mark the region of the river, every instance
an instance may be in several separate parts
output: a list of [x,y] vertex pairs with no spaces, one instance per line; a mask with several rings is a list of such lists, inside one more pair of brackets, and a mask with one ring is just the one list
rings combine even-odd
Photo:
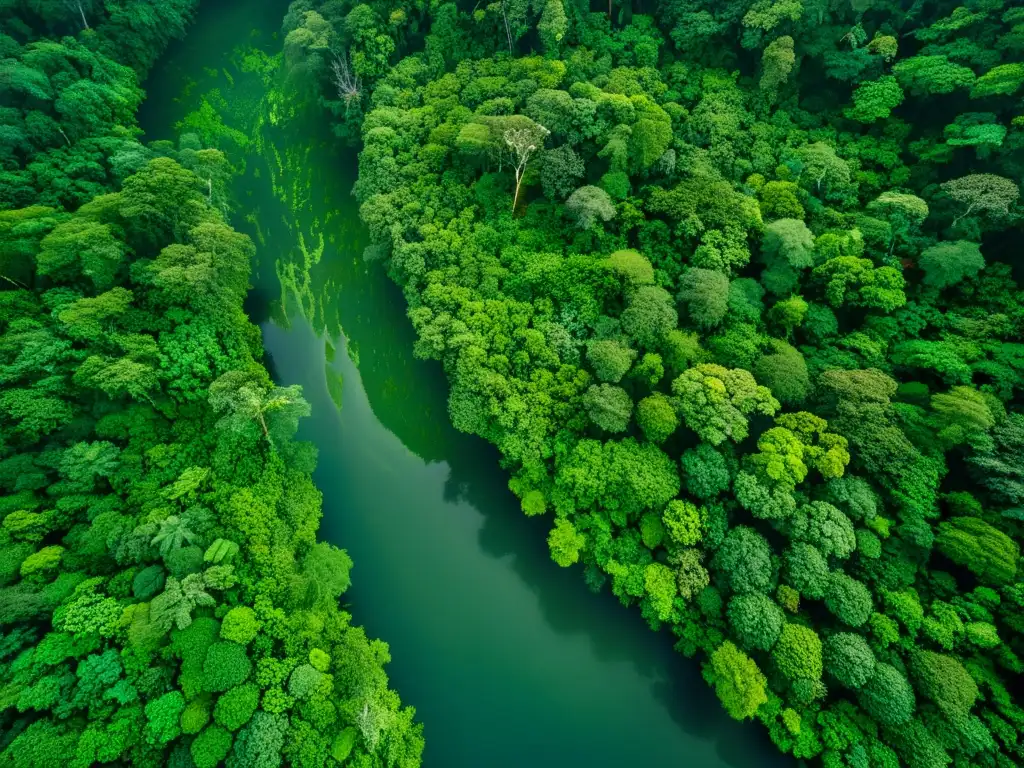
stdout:
[[175,124],[207,98],[222,113],[225,124],[249,134],[244,173],[239,177],[233,223],[256,238],[259,252],[249,312],[262,329],[268,364],[280,384],[301,384],[314,412],[300,427],[300,437],[317,444],[320,459],[315,479],[325,498],[321,537],[347,549],[355,561],[352,587],[345,597],[356,621],[390,644],[393,659],[387,668],[393,685],[425,725],[427,768],[623,767],[764,768],[793,764],[778,754],[759,725],[730,721],[700,676],[698,664],[673,653],[669,633],[653,634],[636,611],[622,608],[610,594],[590,594],[578,569],[561,569],[550,560],[545,541],[550,518],[528,519],[521,513],[492,447],[449,426],[446,405],[447,386],[439,365],[413,358],[413,336],[401,294],[378,267],[362,262],[366,239],[351,192],[356,156],[331,139],[327,120],[284,119],[287,105],[279,100],[262,110],[276,117],[253,126],[270,78],[261,78],[259,48],[271,53],[281,49],[277,31],[287,3],[213,0],[204,4],[186,39],[173,46],[146,84],[149,96],[140,116],[148,141],[176,136]]

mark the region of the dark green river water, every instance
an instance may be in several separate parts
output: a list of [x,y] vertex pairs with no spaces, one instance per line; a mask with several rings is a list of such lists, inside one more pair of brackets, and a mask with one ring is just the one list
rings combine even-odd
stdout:
[[[403,297],[378,267],[367,267],[360,258],[366,241],[350,191],[355,172],[355,153],[335,147],[326,118],[289,118],[289,101],[277,95],[269,62],[251,49],[278,52],[282,43],[276,36],[286,2],[210,1],[204,5],[186,40],[173,47],[146,85],[150,95],[141,115],[147,140],[174,137],[177,123],[206,99],[229,127],[248,135],[233,222],[256,239],[259,253],[250,312],[263,331],[268,363],[279,382],[302,385],[314,412],[299,431],[321,451],[315,479],[325,498],[321,536],[347,549],[355,561],[352,589],[346,594],[356,621],[390,644],[393,659],[388,669],[393,684],[425,725],[427,768],[505,768],[673,766],[684,768],[765,768],[792,764],[778,755],[759,726],[730,721],[700,676],[697,664],[673,653],[671,635],[651,633],[637,612],[624,609],[611,596],[588,593],[578,569],[562,570],[549,559],[545,540],[550,519],[526,519],[509,491],[495,451],[481,440],[454,432],[446,413],[447,386],[438,365],[414,359]],[[202,124],[202,131],[224,133],[219,125]]]

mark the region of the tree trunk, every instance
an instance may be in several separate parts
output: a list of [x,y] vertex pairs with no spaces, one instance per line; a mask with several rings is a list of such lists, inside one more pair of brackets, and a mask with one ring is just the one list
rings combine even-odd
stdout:
[[518,195],[519,194],[522,175],[518,170],[516,173],[516,185],[513,206],[512,210],[514,214],[517,205]]
[[503,0],[501,7],[502,13],[507,39],[509,49],[510,57],[514,57],[513,50],[513,45],[511,33],[506,10],[506,0]]

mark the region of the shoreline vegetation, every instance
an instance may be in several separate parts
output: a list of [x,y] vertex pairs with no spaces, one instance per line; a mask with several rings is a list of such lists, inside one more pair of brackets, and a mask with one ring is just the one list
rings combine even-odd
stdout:
[[275,387],[262,365],[261,333],[242,312],[255,247],[224,220],[232,168],[224,153],[187,132],[173,142],[138,143],[135,114],[144,96],[139,84],[172,38],[184,34],[196,3],[83,3],[14,3],[0,26],[0,276],[0,740],[0,764],[38,768],[116,764],[194,768],[294,765],[418,766],[423,748],[422,727],[387,684],[388,646],[367,636],[339,606],[353,564],[344,551],[317,540],[322,498],[311,480],[317,450],[293,438],[300,418],[310,415],[299,387]]

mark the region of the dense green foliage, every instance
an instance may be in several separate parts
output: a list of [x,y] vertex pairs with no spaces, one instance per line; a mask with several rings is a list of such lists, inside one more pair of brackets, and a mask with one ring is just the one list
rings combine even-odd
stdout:
[[1004,0],[831,2],[824,0],[662,0],[653,6],[612,5],[601,11],[567,1],[433,4],[424,40],[423,5],[297,1],[288,15],[289,40],[317,29],[319,50],[297,51],[292,65],[320,78],[330,107],[346,92],[341,74],[361,66],[362,92],[349,91],[341,135],[364,113],[357,198],[373,239],[366,258],[383,261],[407,296],[419,356],[441,360],[451,380],[450,414],[455,426],[498,445],[526,514],[554,516],[549,545],[558,564],[582,563],[591,586],[607,583],[624,604],[638,605],[651,626],[671,629],[681,652],[706,658],[706,676],[734,718],[760,718],[781,750],[837,768],[1019,765],[1024,711],[1010,695],[1022,674],[1024,585],[1020,580],[1024,363],[1024,317],[1014,244],[1022,233],[1018,181],[1024,170],[1024,11]]
[[[345,552],[316,541],[322,500],[310,477],[317,458],[313,446],[293,440],[299,418],[310,413],[298,387],[277,387],[261,365],[261,336],[242,311],[254,248],[221,215],[229,164],[218,150],[203,149],[195,135],[143,147],[134,138],[139,75],[188,19],[192,4],[129,2],[6,4],[0,29],[0,152],[0,388],[0,764],[30,768],[107,764],[147,766],[417,766],[423,748],[420,727],[387,684],[387,644],[369,638],[338,605],[353,564]],[[72,31],[79,10],[86,28],[73,37],[40,38]]]

